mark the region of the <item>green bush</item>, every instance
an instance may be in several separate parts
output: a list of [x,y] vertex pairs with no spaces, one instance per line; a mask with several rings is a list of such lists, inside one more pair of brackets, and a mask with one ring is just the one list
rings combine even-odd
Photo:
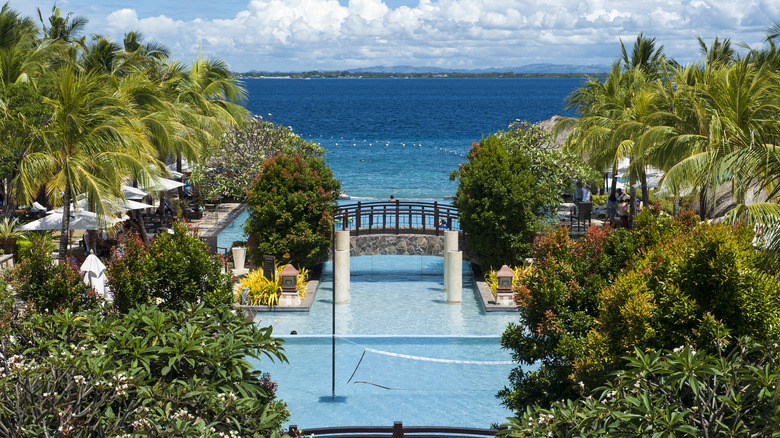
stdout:
[[581,176],[590,181],[595,173],[574,156],[550,147],[553,143],[548,134],[538,128],[525,124],[515,123],[507,129],[473,144],[468,156],[468,160],[459,170],[452,172],[450,178],[459,182],[453,205],[459,210],[460,222],[468,245],[485,269],[492,268],[497,269],[504,264],[518,266],[531,252],[533,239],[537,232],[548,226],[561,200],[561,196],[571,184],[574,176]]
[[49,312],[61,311],[66,308],[76,311],[96,306],[102,299],[85,283],[79,273],[79,267],[66,263],[58,263],[51,257],[51,239],[39,234],[30,236],[28,243],[23,244],[20,253],[20,260],[10,272],[8,279],[20,299],[32,306],[38,311]]
[[245,225],[245,232],[256,245],[249,247],[248,252],[255,266],[262,266],[262,255],[273,255],[280,264],[291,263],[298,267],[307,266],[324,256],[332,240],[335,209],[340,187],[331,170],[319,157],[304,158],[299,155],[288,155],[280,154],[264,162],[261,172],[253,182],[248,198],[249,218]]
[[232,274],[224,272],[221,259],[210,255],[206,243],[200,240],[195,232],[190,231],[185,224],[175,223],[172,228],[173,233],[162,233],[154,237],[148,248],[144,246],[140,238],[133,234],[128,236],[109,261],[106,271],[110,286],[114,294],[114,303],[121,312],[127,312],[134,306],[154,301],[166,308],[180,309],[191,303],[202,301],[210,306],[232,303],[233,281]]
[[271,337],[272,327],[259,328],[233,312],[229,306],[211,308],[201,305],[175,310],[141,305],[124,314],[114,313],[107,309],[76,313],[33,314],[16,325],[14,342],[6,343],[0,363],[4,371],[0,378],[0,434],[11,430],[10,436],[152,436],[174,437],[221,436],[256,437],[279,429],[289,416],[286,405],[275,398],[276,384],[265,374],[252,368],[246,358],[285,360],[281,346],[283,341]]
[[696,345],[705,348],[725,330],[737,335],[748,335],[760,341],[780,337],[780,278],[759,268],[761,255],[753,246],[753,232],[744,226],[733,226],[701,224],[688,233],[682,233],[648,251],[631,271],[622,277],[610,288],[603,290],[599,298],[601,302],[599,321],[589,343],[591,353],[587,361],[592,365],[600,364],[604,367],[621,362],[620,358],[635,348],[670,349],[682,344]]
[[[644,351],[638,347],[630,357],[625,358],[625,368],[615,374],[606,385],[596,389],[591,396],[557,401],[549,409],[530,405],[519,416],[508,423],[509,428],[498,434],[513,437],[610,437],[614,436],[705,437],[723,436],[738,437],[777,436],[777,419],[780,414],[780,399],[777,388],[780,383],[780,353],[777,342],[755,342],[745,338],[728,347],[722,342],[713,343],[707,350],[701,351],[689,346],[680,346],[672,351]],[[583,384],[581,395],[585,394]]]

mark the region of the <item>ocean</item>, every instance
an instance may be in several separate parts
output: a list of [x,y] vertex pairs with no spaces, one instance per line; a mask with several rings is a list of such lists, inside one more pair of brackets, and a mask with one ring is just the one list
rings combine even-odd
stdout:
[[353,198],[388,198],[391,194],[398,198],[438,199],[453,196],[457,187],[456,182],[449,180],[449,173],[464,161],[470,145],[518,120],[535,123],[557,115],[574,115],[573,111],[565,111],[567,97],[584,83],[584,79],[441,79],[253,79],[244,81],[250,97],[246,104],[250,112],[278,124],[290,127],[304,139],[320,143],[327,151],[324,158],[342,184],[342,192]]

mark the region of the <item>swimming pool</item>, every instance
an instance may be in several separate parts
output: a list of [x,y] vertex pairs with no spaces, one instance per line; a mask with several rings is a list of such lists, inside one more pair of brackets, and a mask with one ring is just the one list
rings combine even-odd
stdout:
[[336,403],[331,398],[331,370],[332,272],[330,264],[325,265],[317,296],[309,313],[279,312],[259,313],[255,321],[263,325],[273,325],[275,335],[285,338],[289,364],[270,363],[267,359],[256,363],[257,368],[269,372],[279,384],[278,397],[287,402],[292,413],[290,423],[302,428],[353,425],[392,425],[392,421],[403,421],[405,425],[442,425],[485,428],[503,421],[513,413],[501,406],[495,394],[508,383],[507,377],[512,367],[510,353],[500,348],[499,338],[509,322],[517,321],[517,313],[484,313],[467,264],[463,264],[463,302],[458,304],[447,303],[442,280],[443,258],[428,256],[366,256],[351,258],[351,282],[350,303],[336,306]]

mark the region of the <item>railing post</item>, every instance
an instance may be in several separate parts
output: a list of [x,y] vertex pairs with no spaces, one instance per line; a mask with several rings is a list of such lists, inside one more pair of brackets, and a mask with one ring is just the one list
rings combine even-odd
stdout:
[[395,202],[395,211],[396,231],[396,235],[400,234],[400,220],[399,222],[400,216],[400,204],[398,199],[396,199]]
[[387,212],[386,209],[387,205],[386,204],[381,207],[383,207],[382,220],[382,233],[384,234],[387,232],[386,227]]
[[413,209],[412,205],[408,205],[408,217],[409,221],[408,221],[410,233],[413,228]]
[[373,224],[374,212],[374,208],[373,204],[370,208],[369,219],[369,231],[372,230]]
[[359,237],[359,233],[361,222],[361,201],[358,201],[357,205],[355,222],[356,224],[356,230],[355,235]]
[[422,205],[420,211],[421,209],[421,219],[422,233],[425,234],[426,227],[425,226],[425,218],[426,212],[425,205]]
[[393,427],[393,438],[403,438],[404,436],[403,425],[401,421],[395,421]]
[[439,236],[440,232],[439,223],[439,212],[438,208],[437,201],[434,201],[434,220],[435,236]]

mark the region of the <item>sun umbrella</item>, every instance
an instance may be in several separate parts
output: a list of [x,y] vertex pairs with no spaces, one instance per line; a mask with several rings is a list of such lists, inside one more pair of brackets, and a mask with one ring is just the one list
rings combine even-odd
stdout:
[[[107,210],[111,213],[118,213],[130,210],[134,210],[150,208],[155,208],[155,206],[153,205],[131,200],[126,200],[118,198],[114,198],[115,206],[109,206]],[[87,203],[86,199],[82,199],[77,202],[79,210],[87,210]],[[62,214],[63,210],[61,206],[60,208],[47,212],[50,214]],[[71,205],[71,211],[74,210],[72,203]]]
[[183,183],[165,178],[159,178],[152,181],[148,184],[143,187],[146,190],[158,192],[166,191],[175,189],[184,185]]
[[149,194],[139,188],[138,188],[127,185],[122,185],[122,189],[124,197],[129,200],[141,200]]
[[84,273],[84,282],[91,287],[98,293],[105,298],[108,298],[108,290],[106,287],[107,278],[105,273],[106,267],[98,257],[94,254],[89,254],[79,269]]
[[[113,226],[119,222],[127,219],[125,218],[118,218],[110,216],[104,216],[99,220],[98,216],[94,213],[82,210],[77,212],[71,212],[69,225],[69,229],[74,230],[96,230]],[[24,231],[49,230],[58,230],[62,228],[62,213],[58,214],[53,214],[18,227],[19,230]]]

